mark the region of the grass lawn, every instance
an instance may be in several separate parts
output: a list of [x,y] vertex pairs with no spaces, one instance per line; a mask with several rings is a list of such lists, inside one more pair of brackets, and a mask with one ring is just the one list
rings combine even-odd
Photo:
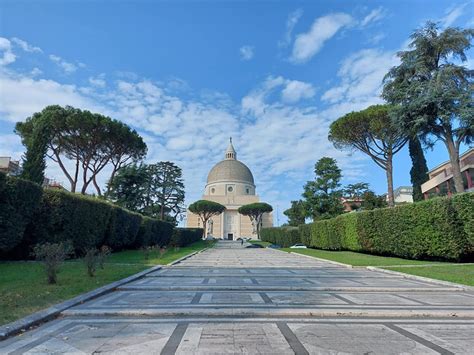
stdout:
[[315,249],[297,249],[283,248],[282,251],[298,253],[347,264],[355,266],[387,266],[410,265],[431,265],[435,264],[448,265],[452,263],[449,263],[436,261],[412,260],[394,257],[387,257],[347,251],[331,251]]
[[414,275],[458,283],[467,285],[474,286],[474,264],[468,265],[457,265],[454,264],[450,265],[418,267],[411,267],[407,268],[399,267],[385,267],[384,269],[392,270]]
[[98,270],[95,277],[91,278],[86,274],[86,268],[82,261],[69,261],[64,263],[58,276],[58,284],[48,286],[42,264],[35,262],[0,262],[0,324],[5,324],[60,302],[74,297],[80,294],[121,279],[158,264],[167,264],[192,252],[200,250],[208,246],[208,242],[200,241],[187,247],[183,247],[178,250],[171,248],[160,258],[158,251],[150,253],[150,257],[146,261],[142,251],[138,250],[118,252],[110,255],[106,262],[104,270]]
[[293,252],[339,262],[356,266],[373,266],[395,271],[436,279],[474,286],[474,263],[469,265],[435,261],[415,260],[411,260],[394,257],[388,257],[372,255],[347,251],[330,251],[314,249],[295,249],[285,248],[280,250],[288,252]]

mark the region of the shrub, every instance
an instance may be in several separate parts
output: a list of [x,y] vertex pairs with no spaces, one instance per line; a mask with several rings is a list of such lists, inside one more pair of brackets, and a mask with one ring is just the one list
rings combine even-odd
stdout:
[[4,174],[0,172],[0,253],[5,254],[11,251],[22,242],[26,228],[31,221],[35,212],[38,208],[41,200],[42,188],[37,184],[21,179],[12,177],[8,177]]
[[170,246],[177,247],[183,247],[198,241],[202,239],[203,231],[201,228],[175,228],[173,231],[172,237],[170,241]]
[[57,273],[59,272],[59,268],[66,258],[71,254],[72,250],[71,244],[67,242],[62,242],[60,243],[47,243],[35,246],[33,252],[36,259],[43,262],[44,266],[47,276],[47,280],[48,284],[57,284]]
[[99,253],[97,249],[95,248],[90,248],[85,251],[84,260],[85,265],[87,270],[87,273],[89,277],[94,277],[95,275],[96,270],[99,263]]
[[264,241],[279,245],[283,247],[288,247],[297,243],[301,242],[300,232],[298,227],[272,227],[270,228],[266,228],[262,229],[261,234],[261,240]]
[[452,199],[453,207],[458,215],[460,220],[463,221],[463,227],[466,237],[470,244],[471,248],[471,253],[474,253],[474,193],[464,193],[455,195]]
[[105,245],[101,247],[98,254],[98,266],[102,269],[104,269],[105,262],[108,256],[111,254],[112,250],[111,248]]
[[163,246],[168,245],[171,239],[172,234],[173,230],[173,225],[170,223],[161,221],[148,217],[142,217],[141,225],[135,242],[135,246],[139,248],[147,246],[156,246],[154,245]]
[[140,228],[142,217],[141,215],[116,206],[111,205],[111,213],[105,243],[114,250],[119,250],[128,248],[134,245]]

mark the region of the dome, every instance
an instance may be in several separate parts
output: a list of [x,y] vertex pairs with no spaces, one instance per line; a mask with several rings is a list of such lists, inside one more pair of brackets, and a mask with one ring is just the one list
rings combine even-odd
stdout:
[[230,141],[225,153],[225,160],[218,163],[211,169],[208,175],[207,182],[208,184],[216,182],[229,181],[235,181],[242,182],[254,185],[254,179],[252,174],[250,170],[246,165],[241,162],[237,160],[237,155],[235,150],[232,144],[232,138],[230,138]]
[[226,159],[216,164],[210,171],[208,175],[207,182],[208,184],[221,181],[236,181],[248,183],[254,185],[254,179],[252,174],[250,170],[246,165],[241,162],[237,160],[230,159]]

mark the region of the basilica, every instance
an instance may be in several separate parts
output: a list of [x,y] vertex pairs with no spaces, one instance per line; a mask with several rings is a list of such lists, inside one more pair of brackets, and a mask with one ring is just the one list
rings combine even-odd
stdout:
[[[248,167],[237,159],[237,154],[233,146],[231,138],[225,153],[224,159],[218,163],[210,170],[202,199],[217,202],[225,206],[226,208],[225,212],[218,216],[214,217],[208,222],[207,235],[211,235],[216,238],[220,238],[232,240],[242,237],[246,237],[257,238],[255,228],[252,224],[250,218],[239,214],[237,209],[243,205],[259,202],[259,198],[256,194],[256,188],[252,173]],[[202,223],[197,215],[187,211],[187,227],[191,228],[202,227]],[[262,221],[262,228],[273,227],[273,218],[271,213],[264,215]]]

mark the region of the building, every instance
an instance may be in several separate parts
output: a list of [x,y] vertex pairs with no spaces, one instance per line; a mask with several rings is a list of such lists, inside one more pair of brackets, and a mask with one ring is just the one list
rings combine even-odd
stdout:
[[[448,161],[441,164],[428,172],[429,180],[421,185],[421,189],[425,199],[436,196],[452,195],[450,194],[455,191],[451,163]],[[468,191],[474,190],[474,148],[471,148],[460,156],[460,167],[465,189]]]
[[344,208],[344,212],[350,212],[356,210],[358,210],[362,205],[363,201],[364,201],[362,197],[341,197],[340,199],[342,204]]
[[21,174],[21,168],[20,161],[12,160],[12,158],[10,157],[0,157],[0,172],[2,172],[8,175],[15,176],[17,176]]
[[[248,167],[237,159],[237,154],[232,144],[231,138],[223,160],[219,162],[210,170],[202,199],[216,202],[226,206],[225,212],[209,221],[208,220],[207,234],[217,238],[221,238],[233,240],[242,237],[248,237],[257,238],[254,227],[249,217],[238,214],[238,208],[244,205],[252,203],[259,202],[259,197],[256,193],[256,188],[252,173]],[[191,228],[202,227],[202,223],[197,215],[187,211],[187,218],[186,225]],[[269,227],[273,226],[273,218],[271,213],[263,215],[262,227]]]
[[405,203],[413,203],[413,187],[411,186],[400,186],[394,190],[394,201],[396,204]]

